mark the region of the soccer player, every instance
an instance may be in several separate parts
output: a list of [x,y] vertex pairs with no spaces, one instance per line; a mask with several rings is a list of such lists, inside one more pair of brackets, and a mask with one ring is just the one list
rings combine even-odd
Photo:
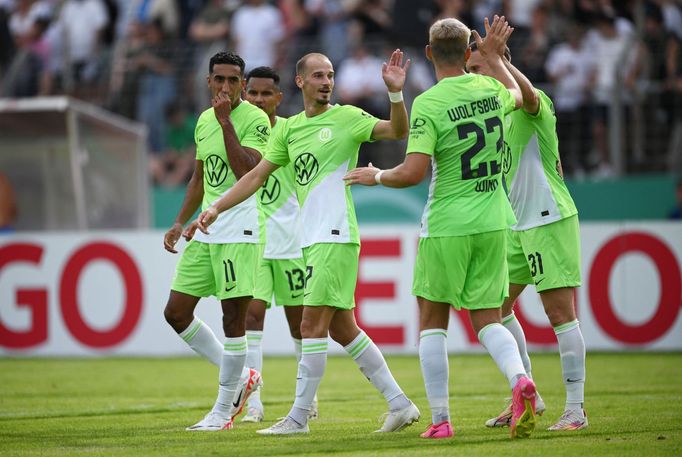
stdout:
[[[527,375],[531,378],[531,365],[523,330],[513,312],[514,302],[528,284],[534,284],[557,338],[566,394],[565,410],[560,419],[547,430],[555,431],[584,429],[589,425],[583,408],[585,373],[585,345],[574,308],[574,288],[581,286],[580,257],[580,239],[577,209],[564,182],[559,153],[554,108],[551,100],[543,91],[534,88],[528,79],[511,64],[511,56],[507,54],[504,63],[520,86],[523,96],[523,107],[509,115],[505,128],[505,151],[503,165],[503,174],[517,222],[508,232],[507,260],[509,267],[510,293],[502,307],[502,323],[515,337]],[[467,64],[469,72],[492,76],[487,60],[472,45],[472,54]],[[508,406],[502,413],[486,422],[487,427],[507,426],[511,420],[511,411]],[[543,399],[537,396],[538,415],[545,409]]]
[[390,120],[381,120],[353,106],[330,104],[334,83],[334,69],[328,58],[320,53],[307,54],[298,61],[296,67],[296,84],[302,90],[304,111],[286,120],[271,139],[264,159],[223,197],[199,215],[198,221],[200,230],[206,230],[219,214],[247,198],[259,189],[277,168],[293,162],[298,200],[301,206],[302,243],[306,270],[304,290],[304,305],[301,328],[302,354],[297,378],[296,399],[288,415],[270,428],[259,430],[259,434],[280,435],[309,432],[307,421],[312,402],[326,368],[328,335],[341,344],[357,363],[361,371],[382,394],[389,404],[389,411],[379,432],[392,432],[400,430],[418,420],[419,412],[415,405],[406,397],[394,379],[379,349],[357,325],[353,312],[359,257],[359,233],[350,191],[341,180],[344,174],[356,165],[360,144],[371,140],[404,138],[409,128],[407,113],[401,96],[409,60],[403,65],[403,53],[396,49],[382,69],[382,75],[388,89],[391,102]]
[[484,40],[474,32],[479,48],[499,82],[493,78],[465,73],[465,63],[470,54],[468,43],[471,33],[464,24],[452,17],[437,21],[430,29],[426,56],[433,63],[438,83],[415,99],[412,108],[410,133],[405,161],[393,169],[385,170],[369,167],[355,169],[344,177],[348,184],[383,185],[390,187],[404,187],[418,184],[424,177],[431,162],[433,170],[429,195],[423,217],[413,281],[413,292],[419,302],[420,338],[419,355],[426,391],[432,414],[432,424],[421,436],[425,438],[447,438],[453,435],[449,412],[448,369],[446,339],[451,307],[467,309],[473,327],[479,339],[508,380],[513,393],[511,437],[528,437],[535,427],[535,384],[527,377],[513,336],[501,323],[500,308],[508,292],[508,274],[506,262],[506,230],[515,219],[501,182],[501,160],[504,115],[521,105],[521,92],[496,51],[506,40],[512,30],[503,18],[496,18]]
[[[248,348],[246,366],[261,372],[263,363],[262,342],[265,314],[273,300],[279,306],[283,306],[295,348],[296,357],[300,362],[301,352],[301,339],[300,326],[302,317],[305,276],[305,264],[302,257],[299,217],[300,208],[296,196],[293,164],[280,168],[270,176],[257,194],[260,201],[260,210],[264,219],[265,233],[264,254],[258,265],[256,276],[256,288],[247,313],[246,322],[246,331]],[[271,134],[283,125],[283,119],[275,114],[283,96],[280,87],[280,77],[271,67],[257,67],[250,71],[246,78],[245,100],[262,109],[268,116],[272,130]],[[261,422],[264,417],[264,409],[260,397],[260,390],[256,390],[248,399],[247,413],[242,422]],[[315,398],[308,417],[317,418],[317,401]]]
[[[164,314],[168,323],[193,350],[220,367],[218,398],[211,412],[202,420],[187,430],[215,431],[232,428],[233,417],[241,411],[249,394],[261,384],[260,374],[251,369],[240,383],[246,357],[245,317],[254,289],[254,278],[259,257],[260,235],[256,200],[254,196],[220,217],[210,234],[197,233],[186,247],[178,264]],[[195,132],[197,155],[194,172],[188,186],[183,204],[174,224],[164,237],[164,246],[169,252],[176,253],[175,245],[181,235],[183,226],[200,205],[206,209],[259,162],[269,136],[269,119],[262,110],[241,99],[244,82],[244,61],[236,54],[221,52],[211,57],[209,65],[208,85],[212,96],[212,107],[203,112],[198,120]],[[193,315],[199,298],[213,295],[220,300],[223,313],[224,344],[220,344],[208,326]],[[194,236],[191,224],[185,232],[186,239]]]

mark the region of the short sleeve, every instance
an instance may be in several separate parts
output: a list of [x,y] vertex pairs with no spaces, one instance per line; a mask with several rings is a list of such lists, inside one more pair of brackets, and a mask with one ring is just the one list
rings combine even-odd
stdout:
[[264,157],[265,159],[274,164],[280,166],[286,166],[290,161],[288,150],[288,146],[285,137],[285,133],[288,129],[286,127],[286,119],[279,119],[276,126],[272,131],[272,135],[269,140]]
[[204,148],[202,146],[202,139],[203,141],[202,133],[205,129],[204,115],[202,114],[198,120],[194,132],[194,139],[196,147],[196,160],[202,161],[205,156],[204,152]]
[[258,115],[254,115],[245,132],[243,137],[239,140],[242,147],[246,147],[254,149],[261,153],[261,155],[265,152],[268,142],[270,134],[270,124],[267,115],[261,111]]
[[371,135],[375,126],[379,121],[379,119],[357,107],[348,106],[345,122],[347,122],[353,139],[359,143],[369,142],[372,141]]
[[428,115],[425,102],[424,104],[421,98],[417,98],[412,105],[409,134],[407,148],[407,154],[414,153],[422,153],[430,155],[434,155],[437,137],[437,132],[432,118]]

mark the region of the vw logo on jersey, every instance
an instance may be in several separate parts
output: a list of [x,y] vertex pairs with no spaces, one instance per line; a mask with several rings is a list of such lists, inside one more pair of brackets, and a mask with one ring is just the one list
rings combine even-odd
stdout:
[[281,186],[280,182],[274,175],[270,175],[262,186],[260,194],[260,200],[263,205],[268,205],[274,202],[279,198],[281,191]]
[[511,149],[506,141],[504,141],[501,157],[503,175],[507,175],[511,169],[512,161],[512,156]]
[[321,128],[319,132],[319,140],[323,142],[326,142],[332,139],[332,133],[331,129],[327,128]]
[[216,187],[220,185],[225,181],[228,174],[228,167],[224,160],[219,155],[209,155],[205,161],[204,172],[205,179],[208,184],[213,187]]
[[315,178],[319,171],[319,165],[317,159],[310,153],[301,153],[295,160],[294,164],[296,180],[299,185],[307,185]]

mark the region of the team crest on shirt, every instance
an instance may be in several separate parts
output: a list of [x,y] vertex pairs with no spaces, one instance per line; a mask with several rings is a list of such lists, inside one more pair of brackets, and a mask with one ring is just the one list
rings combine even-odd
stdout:
[[263,185],[259,194],[260,200],[263,205],[268,205],[274,202],[279,198],[281,191],[281,183],[274,175],[270,175],[267,179]]
[[316,158],[310,153],[306,152],[301,154],[295,159],[294,164],[295,174],[296,180],[299,185],[307,185],[315,178],[319,171],[319,164]]
[[332,133],[331,129],[327,128],[321,128],[319,132],[319,140],[323,142],[326,142],[332,139]]
[[208,156],[204,163],[204,172],[205,180],[211,187],[216,187],[224,183],[228,173],[228,167],[224,160],[218,155],[213,154]]

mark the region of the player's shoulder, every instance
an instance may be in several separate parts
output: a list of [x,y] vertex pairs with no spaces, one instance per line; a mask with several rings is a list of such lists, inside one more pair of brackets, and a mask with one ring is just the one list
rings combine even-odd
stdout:
[[353,105],[345,105],[337,104],[332,106],[335,111],[334,113],[336,116],[347,117],[365,116],[370,117],[375,117],[370,114],[363,110],[363,109]]
[[269,124],[269,119],[266,113],[261,109],[247,101],[243,100],[240,104],[240,108],[244,115],[255,120],[267,120]]
[[197,126],[212,122],[212,121],[216,120],[213,107],[210,107],[203,111],[200,115],[197,121]]

